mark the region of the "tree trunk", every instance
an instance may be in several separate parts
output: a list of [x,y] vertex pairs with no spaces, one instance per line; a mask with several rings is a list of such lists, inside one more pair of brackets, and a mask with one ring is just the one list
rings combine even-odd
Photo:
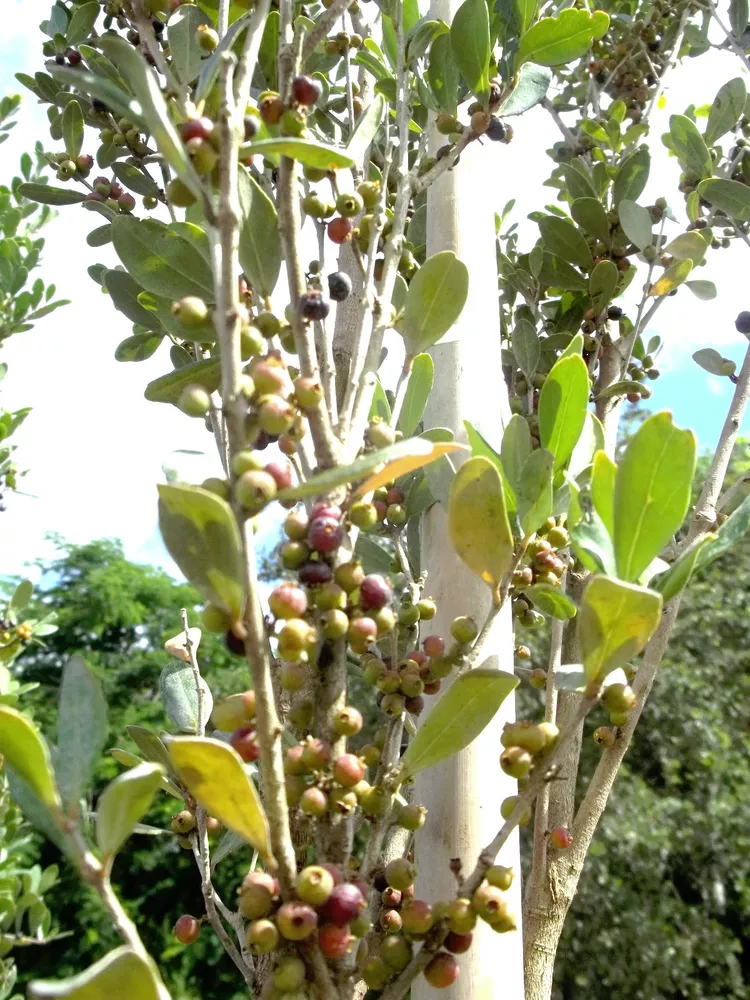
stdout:
[[[449,426],[460,440],[465,440],[463,421],[468,419],[499,449],[502,427],[509,415],[507,394],[502,374],[494,221],[484,195],[492,190],[503,151],[489,144],[473,143],[462,155],[460,165],[440,178],[428,195],[427,255],[451,248],[468,267],[470,276],[469,297],[461,317],[444,342],[430,350],[435,363],[435,381],[425,418],[425,426]],[[515,716],[512,696],[477,741],[453,759],[418,776],[414,799],[428,807],[427,822],[416,838],[417,895],[432,902],[455,896],[456,880],[450,869],[451,859],[459,858],[465,872],[471,870],[482,847],[492,839],[501,824],[500,802],[517,791],[517,783],[503,774],[499,767],[500,735],[504,723]],[[519,845],[517,833],[505,846],[497,862],[513,868],[517,875],[510,896],[519,929],[501,936],[479,922],[471,949],[460,958],[460,979],[444,993],[446,1000],[523,1000],[523,981]],[[445,508],[438,503],[423,519],[423,564],[428,573],[425,593],[435,598],[439,610],[431,631],[450,640],[450,624],[457,615],[473,614],[481,625],[490,607],[490,590],[459,561],[448,539]],[[513,638],[509,605],[498,617],[486,647],[487,665],[513,672]],[[433,0],[431,14],[449,22],[458,3],[454,0]],[[412,1000],[432,1000],[434,992],[420,976],[412,988]],[[445,139],[433,135],[433,152]]]

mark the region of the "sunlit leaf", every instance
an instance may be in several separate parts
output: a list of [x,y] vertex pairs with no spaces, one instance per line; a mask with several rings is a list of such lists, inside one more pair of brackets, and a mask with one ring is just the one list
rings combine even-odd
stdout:
[[578,615],[578,633],[584,667],[588,677],[594,680],[599,679],[616,668],[622,666],[643,649],[659,623],[662,605],[662,595],[650,590],[603,576],[594,576],[586,586]]
[[462,312],[468,295],[469,273],[465,264],[456,258],[452,251],[443,251],[429,257],[412,278],[409,287],[403,318],[399,323],[398,328],[405,341],[407,353],[413,356],[433,345],[452,327]]
[[144,959],[129,947],[122,947],[110,953],[83,972],[69,979],[54,981],[31,981],[28,995],[31,1000],[112,1000],[116,996],[133,1000],[168,1000],[168,994],[161,983],[154,964]]
[[581,356],[572,355],[558,360],[549,373],[541,390],[538,411],[540,439],[542,446],[555,455],[555,469],[561,468],[568,460],[579,438],[585,424],[590,388],[588,369]]
[[97,844],[104,858],[109,859],[115,856],[130,836],[135,825],[148,810],[159,787],[164,773],[162,765],[151,763],[143,763],[120,775],[108,784],[98,799],[97,810],[96,833]]
[[510,567],[513,559],[514,543],[505,504],[503,488],[499,472],[491,461],[483,457],[472,457],[461,466],[456,475],[450,493],[448,517],[448,527],[450,538],[457,553],[470,569],[492,587],[497,587]]
[[27,716],[11,707],[0,704],[0,754],[14,769],[45,806],[54,809],[59,803],[48,747],[39,731]]

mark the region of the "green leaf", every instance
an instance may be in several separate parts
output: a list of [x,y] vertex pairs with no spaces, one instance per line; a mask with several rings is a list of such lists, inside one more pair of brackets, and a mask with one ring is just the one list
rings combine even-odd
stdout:
[[120,775],[108,784],[99,798],[97,806],[96,838],[99,849],[106,860],[111,860],[129,838],[135,826],[149,809],[156,793],[160,787],[164,771],[160,764],[150,763],[143,763]]
[[732,32],[737,40],[741,39],[748,24],[749,15],[748,4],[748,0],[730,0],[729,7],[729,20]]
[[744,222],[750,221],[750,189],[742,182],[717,178],[701,181],[697,188],[699,196],[716,208],[722,211],[728,216],[733,219]]
[[661,252],[668,254],[679,259],[691,259],[695,265],[705,256],[708,245],[698,231],[691,231],[679,235],[665,246]]
[[657,281],[653,284],[649,290],[649,295],[659,297],[667,295],[685,281],[693,268],[693,261],[689,259],[680,261],[668,267]]
[[541,445],[555,456],[555,470],[562,468],[569,458],[582,431],[585,422],[590,390],[587,365],[579,355],[572,355],[557,361],[549,373],[540,393],[538,413]]
[[74,6],[66,33],[66,41],[69,46],[76,46],[85,41],[90,35],[101,8],[97,2],[90,2]]
[[250,844],[267,860],[270,854],[268,827],[265,814],[254,784],[247,774],[241,759],[234,749],[220,741],[198,737],[178,737],[169,742],[169,752],[173,765],[190,794],[226,827]]
[[695,123],[683,115],[671,115],[670,120],[670,131],[671,145],[683,169],[691,172],[701,178],[710,178],[713,172],[713,164],[709,150]]
[[[159,694],[169,719],[177,730],[186,733],[196,733],[198,729],[198,696],[194,674],[191,664],[180,661],[170,661],[162,670],[159,680]],[[201,676],[200,680],[202,695],[201,718],[204,725],[211,713],[213,706],[211,693],[205,681]]]
[[590,172],[584,164],[575,161],[563,165],[561,169],[569,195],[572,199],[591,198],[598,199],[598,194],[593,184]]
[[108,244],[112,242],[112,236],[111,225],[108,223],[93,230],[87,235],[86,240],[89,247],[96,248]]
[[592,271],[589,282],[589,291],[592,301],[592,305],[598,315],[614,297],[617,287],[619,272],[615,264],[609,260],[600,260]]
[[71,160],[75,160],[81,152],[83,140],[84,120],[80,104],[77,100],[71,100],[66,105],[62,117],[62,126],[63,138],[66,152]]
[[706,280],[694,280],[690,281],[686,281],[685,285],[698,299],[706,301],[716,298],[717,294],[716,286],[713,282]]
[[186,238],[186,231],[153,219],[140,220],[134,217],[122,215],[113,219],[112,226],[114,247],[123,265],[140,286],[156,295],[176,300],[188,295],[194,295],[213,303],[214,293],[210,269],[206,264],[198,242]]
[[570,8],[562,11],[557,17],[545,17],[538,21],[522,35],[516,59],[517,65],[531,61],[544,66],[558,66],[572,61],[582,56],[589,50],[592,40],[602,37],[609,25],[609,17],[604,11],[597,11],[592,15],[586,10]]
[[434,366],[433,361],[429,354],[421,353],[414,360],[397,427],[402,433],[404,437],[408,437],[415,432],[422,417],[432,387],[434,374]]
[[535,608],[559,620],[566,621],[572,619],[578,613],[575,604],[565,594],[561,589],[545,584],[535,584],[525,589],[524,593],[532,602]]
[[[539,104],[547,94],[552,78],[552,73],[548,68],[531,63],[527,63],[522,66],[518,76],[518,81],[510,94],[497,111],[503,118],[522,114]],[[530,6],[536,7],[536,0],[531,0]]]
[[42,184],[30,182],[21,184],[17,189],[19,196],[45,205],[62,206],[82,203],[86,197],[85,193],[70,189],[57,188]]
[[68,853],[70,849],[70,843],[58,824],[56,812],[42,802],[36,793],[14,768],[6,761],[4,767],[11,796],[16,805],[20,808],[26,819],[64,854]]
[[119,362],[137,362],[145,360],[152,356],[162,343],[163,333],[143,333],[131,336],[122,341],[115,350],[115,359]]
[[200,197],[201,189],[200,180],[195,172],[180,136],[172,122],[156,76],[139,52],[125,38],[114,35],[105,35],[98,40],[98,45],[120,70],[141,105],[143,117],[160,152],[171,168],[196,197]]
[[594,576],[585,589],[578,615],[578,634],[585,671],[590,680],[599,680],[618,667],[622,666],[643,649],[659,623],[662,605],[662,596],[651,590],[602,576]]
[[[497,466],[502,476],[506,476],[514,495],[520,488],[525,464],[532,453],[531,436],[527,421],[519,414],[513,414],[503,434],[500,458],[486,445],[491,454],[486,454]],[[469,440],[472,445],[473,455],[484,454],[474,446],[470,435]]]
[[77,656],[72,656],[64,666],[58,704],[56,774],[57,781],[63,803],[69,813],[75,815],[81,798],[88,790],[95,766],[104,748],[108,734],[107,707],[101,683],[84,660]]
[[[218,47],[202,64],[193,100],[197,104],[207,98],[219,76],[221,61],[223,54],[233,48],[235,43],[239,44],[241,35],[248,28],[253,12],[248,12],[234,22],[221,40]],[[265,27],[267,31],[270,23],[275,20],[277,37],[279,17],[278,11],[271,11],[266,19]],[[275,84],[275,80],[268,85],[273,88]]]
[[700,570],[720,556],[732,549],[744,536],[750,527],[750,498],[746,497],[719,529],[711,543],[701,550],[696,562],[695,571]]
[[458,67],[453,55],[450,34],[445,33],[434,40],[430,50],[427,77],[432,92],[441,110],[451,114],[455,114],[457,107],[460,84],[460,76]]
[[240,233],[239,258],[241,266],[253,289],[264,298],[272,294],[278,280],[282,261],[282,252],[277,211],[273,203],[254,178],[243,166],[239,169],[239,190],[242,221]]
[[648,179],[650,168],[650,154],[647,146],[641,146],[623,160],[617,173],[613,187],[613,204],[617,207],[622,200],[637,201],[645,188]]
[[450,30],[450,39],[453,56],[462,76],[470,90],[481,100],[489,90],[489,71],[491,48],[489,16],[486,0],[465,0],[455,13]]
[[131,725],[126,727],[127,734],[148,761],[159,764],[169,772],[174,774],[170,758],[165,745],[158,735],[145,727]]
[[733,129],[744,111],[747,94],[745,81],[739,76],[722,85],[712,103],[704,137],[705,143],[709,146],[713,145],[719,138]]
[[443,251],[429,257],[412,278],[409,287],[403,318],[399,324],[399,330],[405,341],[407,354],[413,356],[433,345],[452,327],[462,312],[468,295],[469,275],[466,265],[456,257],[452,251]]
[[571,264],[587,269],[593,266],[593,260],[585,237],[570,220],[554,216],[545,216],[538,222],[540,231],[546,247],[555,255]]
[[376,375],[376,382],[369,414],[369,419],[378,416],[387,423],[390,423],[391,417],[391,408],[380,380]]
[[116,309],[121,312],[133,323],[146,328],[159,327],[160,325],[154,314],[144,308],[138,301],[138,297],[142,290],[141,286],[124,270],[114,269],[105,271],[104,276],[104,286],[109,294]]
[[401,759],[397,774],[402,781],[459,753],[473,742],[492,720],[505,700],[518,685],[518,678],[508,673],[481,667],[469,671],[457,677],[432,709],[414,736]]
[[146,171],[124,161],[118,161],[113,164],[112,171],[119,182],[125,187],[139,195],[152,197],[156,197],[159,193],[159,187]]
[[147,400],[157,402],[176,403],[183,389],[188,385],[195,384],[203,386],[209,393],[218,389],[221,379],[220,360],[216,358],[188,364],[154,380],[147,385],[144,395]]
[[243,159],[251,155],[274,156],[287,156],[309,166],[328,171],[354,167],[354,160],[345,149],[335,148],[315,140],[290,137],[282,137],[259,140],[245,144],[241,147],[240,154]]
[[28,993],[30,1000],[112,1000],[115,996],[131,1000],[169,1000],[152,961],[147,961],[129,947],[122,947],[108,954],[82,973],[64,980],[31,982]]
[[711,546],[717,540],[717,535],[712,533],[696,539],[682,555],[671,565],[669,569],[655,584],[655,589],[660,592],[665,603],[669,601],[686,587],[699,564],[700,558],[706,548]]
[[258,55],[258,65],[266,81],[267,87],[272,90],[276,90],[278,81],[278,69],[277,65],[279,44],[279,28],[280,20],[279,11],[270,11],[266,17]]
[[543,448],[538,448],[529,455],[522,468],[518,484],[515,488],[519,515],[524,534],[529,535],[537,530],[553,514],[553,480],[554,458],[552,453]]
[[179,80],[186,84],[192,83],[197,77],[206,54],[199,44],[197,34],[199,26],[206,25],[213,27],[213,22],[195,4],[187,4],[177,8],[169,19],[167,30],[168,41],[173,67]]
[[381,94],[377,94],[364,110],[358,121],[357,125],[346,146],[346,152],[355,162],[360,163],[376,135],[382,121],[386,103],[384,98]]
[[641,250],[652,244],[652,221],[649,213],[646,209],[632,201],[625,199],[618,204],[620,224],[627,238]]
[[[728,362],[719,352],[712,348],[706,348],[695,352],[692,356],[694,361],[704,370],[716,376],[723,376],[729,374],[733,374],[734,369],[729,370],[725,370],[723,366]],[[733,366],[733,361],[728,363]]]
[[17,621],[19,616],[28,605],[33,595],[33,585],[29,579],[23,579],[16,587],[9,601],[7,610],[9,615]]
[[[470,422],[465,420],[464,425],[466,431],[467,439],[473,455],[486,458],[495,466],[502,481],[507,512],[512,514],[518,509],[514,490],[506,476],[500,456],[478,431],[472,426]],[[515,427],[512,416],[505,433],[506,435],[512,426],[515,434]],[[443,502],[447,507],[448,498],[447,492]],[[455,475],[451,474],[449,487]],[[508,447],[513,447],[509,443]]]
[[541,344],[537,333],[532,323],[523,317],[517,321],[513,331],[511,341],[512,350],[518,366],[529,381],[536,372],[541,356]]
[[80,67],[51,66],[50,70],[56,81],[64,85],[74,86],[77,90],[105,103],[114,114],[125,117],[135,125],[145,127],[142,106],[132,96],[111,80],[95,74],[83,71]]
[[571,529],[571,543],[577,557],[586,568],[594,573],[601,572],[609,576],[616,576],[616,563],[613,542],[607,529],[596,511],[591,511],[588,515]]
[[575,479],[593,464],[595,452],[604,447],[604,432],[601,423],[593,412],[587,410],[583,429],[575,446],[568,464],[567,472],[569,477]]
[[165,485],[158,485],[159,497],[159,524],[163,540],[170,554],[186,577],[199,591],[204,598],[226,609],[233,619],[239,619],[242,613],[245,597],[241,539],[236,521],[229,505],[217,495],[199,487],[180,484]]
[[616,481],[614,505],[614,538],[618,574],[624,581],[635,581],[660,553],[683,522],[688,509],[696,459],[696,440],[692,431],[674,427],[671,414],[666,411],[652,415],[646,420],[631,439],[619,464]]
[[27,716],[8,706],[0,704],[0,754],[5,760],[19,775],[44,805],[54,810],[59,804],[48,747],[40,732]]
[[501,478],[496,466],[485,457],[472,457],[459,468],[451,488],[448,515],[448,531],[456,552],[471,570],[494,589],[499,585],[512,563],[514,550],[514,543],[506,509]]
[[614,499],[617,469],[616,465],[603,450],[598,450],[594,457],[590,488],[592,501],[595,509],[610,536],[614,538]]
[[541,284],[552,287],[573,291],[577,290],[584,291],[588,290],[588,280],[573,267],[562,259],[546,251],[543,255],[542,265],[538,278]]
[[[571,214],[576,223],[589,234],[606,243],[610,243],[610,224],[606,213],[600,201],[592,197],[585,197],[574,200],[570,208]],[[598,263],[605,263],[603,260]]]

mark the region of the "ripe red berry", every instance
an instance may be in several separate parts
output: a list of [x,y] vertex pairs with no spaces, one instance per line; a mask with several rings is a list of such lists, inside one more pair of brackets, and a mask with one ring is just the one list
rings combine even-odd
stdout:
[[326,554],[334,552],[339,548],[343,540],[344,532],[342,525],[332,517],[317,517],[311,523],[308,532],[308,542],[312,549],[318,552]]
[[314,78],[306,75],[301,75],[294,78],[291,87],[291,94],[294,102],[309,107],[314,105],[319,99],[322,93],[322,86],[320,82]]
[[459,974],[459,967],[455,958],[447,952],[438,952],[431,960],[424,971],[425,980],[435,989],[449,988],[457,979]]
[[325,923],[318,929],[318,942],[325,959],[334,960],[342,958],[349,951],[353,938],[348,924],[341,926],[331,923]]
[[230,741],[232,746],[246,763],[250,763],[256,761],[260,756],[260,747],[257,740],[255,730],[251,728],[244,727],[236,730],[231,734]]
[[315,931],[318,921],[318,917],[314,909],[306,904],[298,902],[287,902],[282,905],[276,915],[276,924],[281,935],[288,940],[295,941],[301,941],[308,937]]
[[394,934],[399,932],[402,927],[402,921],[399,912],[395,909],[385,909],[381,914],[379,923],[382,929],[388,934]]
[[353,230],[353,223],[351,219],[339,216],[333,219],[329,222],[327,230],[329,239],[336,244],[342,244],[350,237]]
[[309,770],[319,769],[326,766],[331,759],[332,752],[330,744],[326,741],[319,738],[309,738],[303,747],[302,756],[302,761]]
[[388,604],[392,596],[392,589],[390,583],[380,574],[370,574],[365,577],[360,586],[360,604],[363,610],[378,610]]
[[424,652],[430,657],[439,657],[443,655],[445,651],[445,642],[440,636],[428,636],[423,643]]
[[292,486],[292,467],[287,463],[273,462],[267,464],[264,468],[265,472],[274,478],[278,490],[286,489]]
[[304,590],[292,583],[285,582],[276,587],[269,596],[269,608],[276,619],[290,619],[303,617],[307,609],[308,601]]
[[450,952],[454,954],[462,954],[469,950],[473,937],[471,933],[460,935],[450,931],[444,943],[444,947]]
[[314,520],[321,517],[327,517],[340,521],[343,515],[341,508],[337,505],[324,502],[318,502],[312,509],[310,516],[310,520]]
[[176,922],[173,929],[173,934],[182,945],[191,945],[197,940],[200,934],[200,923],[194,916],[186,914],[180,917]]
[[353,753],[347,753],[341,755],[335,759],[333,767],[333,774],[334,780],[345,787],[353,787],[360,782],[364,778],[367,768],[363,761]]
[[209,140],[214,131],[214,122],[209,118],[205,116],[190,119],[181,125],[181,135],[184,142],[188,142],[192,139],[196,139]]
[[357,887],[349,883],[343,883],[336,886],[322,911],[322,915],[325,920],[337,926],[342,927],[352,922],[366,906],[366,901]]
[[569,830],[565,827],[560,826],[552,829],[549,835],[551,845],[560,850],[566,850],[573,844],[573,837]]

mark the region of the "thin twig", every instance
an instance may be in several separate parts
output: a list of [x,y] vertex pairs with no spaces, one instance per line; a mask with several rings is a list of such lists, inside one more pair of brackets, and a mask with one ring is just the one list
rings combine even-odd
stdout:
[[188,616],[186,608],[181,608],[181,619],[185,636],[185,647],[192,669],[196,690],[197,708],[196,735],[203,736],[205,731],[205,724],[206,720],[203,717],[203,706],[204,698],[200,672],[195,645],[190,638]]
[[220,38],[223,38],[227,31],[229,26],[229,11],[231,0],[219,0],[217,20],[217,32]]
[[236,103],[243,114],[249,100],[252,78],[256,65],[266,19],[270,6],[270,0],[257,0],[245,32],[245,41],[235,74],[234,91]]
[[397,382],[394,403],[391,414],[391,426],[396,427],[402,410],[410,379],[413,358],[407,356],[405,360]]

